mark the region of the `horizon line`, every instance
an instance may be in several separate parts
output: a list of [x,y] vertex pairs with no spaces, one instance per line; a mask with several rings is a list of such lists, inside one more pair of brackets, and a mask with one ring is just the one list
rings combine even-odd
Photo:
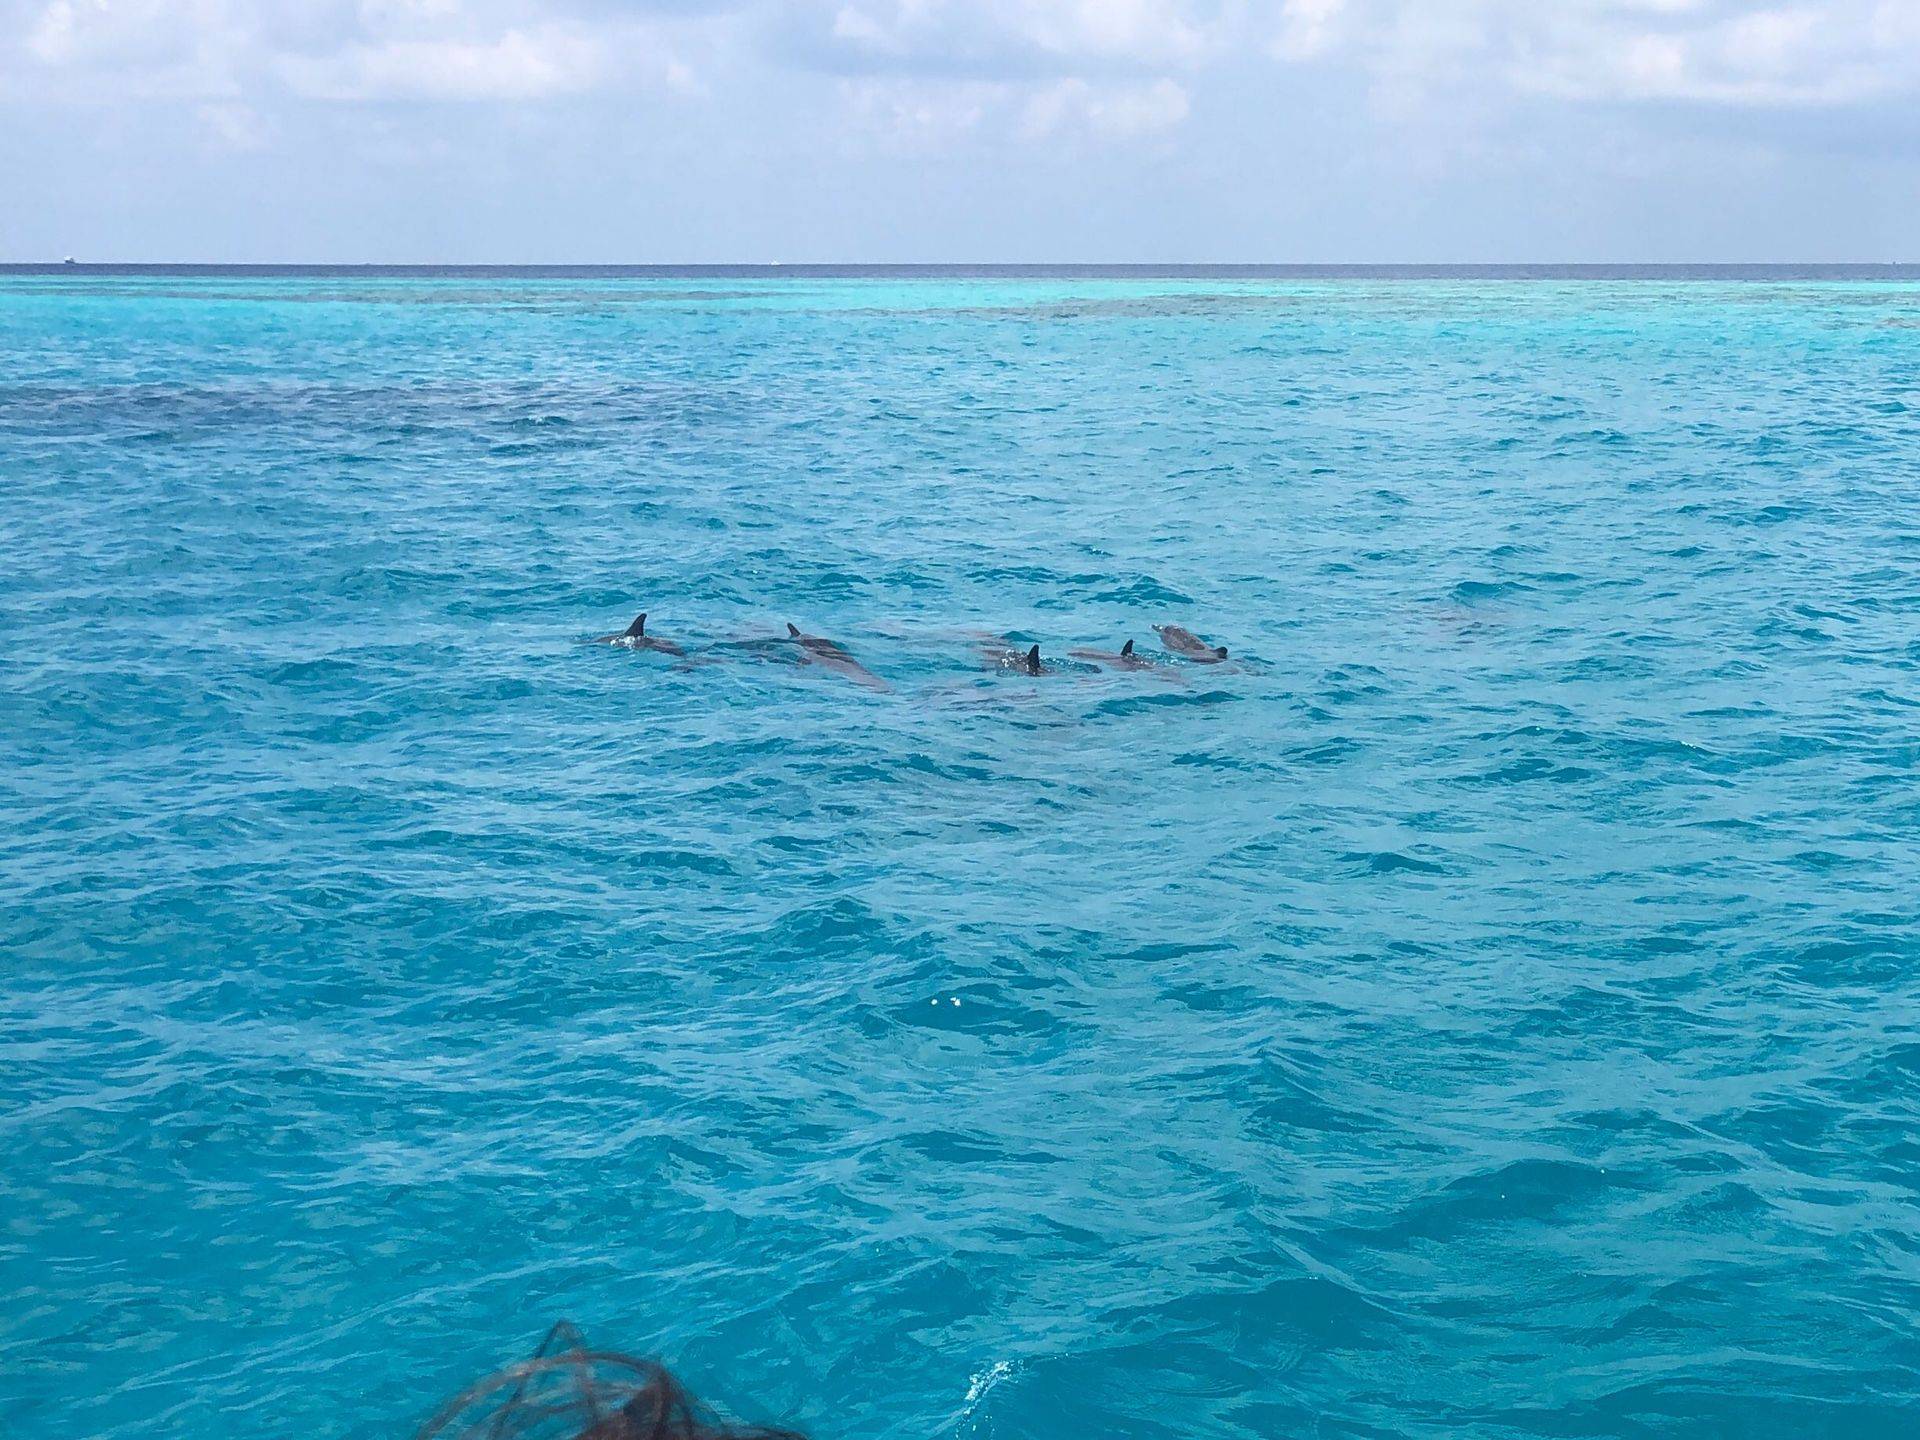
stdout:
[[310,270],[794,270],[903,270],[1158,270],[1670,270],[1693,269],[1730,270],[1875,270],[1915,268],[1920,261],[1892,260],[1397,260],[1375,261],[1315,260],[1137,260],[1115,261],[1063,260],[917,260],[895,261],[831,260],[788,261],[772,260],[593,261],[561,260],[170,260],[49,258],[0,260],[0,271],[141,269]]

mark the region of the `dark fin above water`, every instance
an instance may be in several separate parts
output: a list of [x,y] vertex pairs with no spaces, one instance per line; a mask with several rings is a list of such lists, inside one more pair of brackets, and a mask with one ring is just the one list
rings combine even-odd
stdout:
[[802,632],[794,625],[788,621],[787,626],[788,634],[790,638],[798,639],[802,637]]
[[1037,643],[1030,648],[1025,658],[1025,667],[1028,673],[1036,675],[1041,673],[1040,648]]
[[643,611],[632,623],[625,633],[625,637],[643,637],[645,624],[648,615]]
[[1134,643],[1132,639],[1128,639],[1125,643],[1120,653],[1124,657],[1131,657],[1134,652]]
[[1227,658],[1229,652],[1227,647],[1223,646],[1215,646],[1214,653],[1222,659]]

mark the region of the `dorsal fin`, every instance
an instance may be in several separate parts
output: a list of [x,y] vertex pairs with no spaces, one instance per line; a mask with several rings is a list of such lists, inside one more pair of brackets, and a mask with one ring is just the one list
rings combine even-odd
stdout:
[[796,639],[801,638],[802,633],[793,623],[787,622],[787,629],[789,637]]
[[1030,674],[1041,674],[1040,649],[1037,643],[1030,648],[1025,658],[1025,667]]
[[1216,655],[1223,659],[1227,658],[1229,652],[1227,647],[1223,646],[1216,646],[1215,651]]
[[625,633],[627,637],[644,637],[644,628],[647,616],[643,611],[632,623]]
[[1131,657],[1134,652],[1134,643],[1132,639],[1128,639],[1125,643],[1120,653],[1124,657]]

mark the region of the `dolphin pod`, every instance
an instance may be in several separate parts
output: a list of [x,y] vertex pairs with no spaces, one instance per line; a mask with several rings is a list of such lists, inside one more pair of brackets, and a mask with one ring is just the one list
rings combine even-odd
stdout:
[[[723,651],[758,659],[782,659],[797,665],[817,664],[862,686],[882,692],[892,689],[885,680],[862,664],[842,642],[805,632],[787,621],[786,634],[716,642],[690,657],[680,644],[645,634],[647,614],[643,611],[624,632],[595,637],[591,643],[618,645],[629,649],[653,651],[685,659],[686,666],[717,663]],[[1172,659],[1199,664],[1219,664],[1229,656],[1227,647],[1213,645],[1178,624],[1153,625],[1167,653],[1161,658],[1138,653],[1131,637],[1116,651],[1089,647],[1069,649],[1066,654],[1082,664],[1066,664],[1065,670],[1103,669],[1124,671],[1165,670]],[[1003,635],[981,638],[975,646],[988,669],[1033,676],[1061,673],[1062,666],[1045,661],[1038,642],[1024,650]]]

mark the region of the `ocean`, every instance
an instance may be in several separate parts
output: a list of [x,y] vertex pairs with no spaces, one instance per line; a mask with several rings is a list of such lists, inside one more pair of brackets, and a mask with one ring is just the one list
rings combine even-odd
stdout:
[[[659,1355],[725,1407],[835,1440],[1907,1436],[1920,1415],[1920,272],[1900,269],[1126,269],[263,270],[12,267],[0,293],[0,1422],[12,1440],[406,1436],[443,1398],[572,1319],[595,1345]],[[1227,662],[1119,670],[1069,659],[1075,646],[1160,655],[1163,622],[1229,647]],[[886,689],[751,642],[792,625],[842,642]],[[691,660],[587,643],[640,613]],[[1038,677],[982,665],[983,635],[1056,662]]]

